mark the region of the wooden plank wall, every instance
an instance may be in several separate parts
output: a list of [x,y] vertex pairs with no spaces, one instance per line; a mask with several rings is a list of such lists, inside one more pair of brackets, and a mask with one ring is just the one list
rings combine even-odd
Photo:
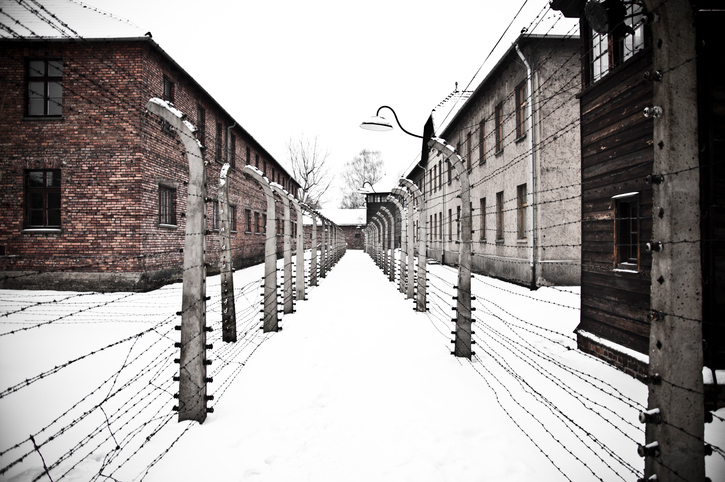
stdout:
[[582,177],[582,228],[581,315],[579,328],[643,353],[648,353],[649,337],[649,325],[647,315],[650,305],[650,278],[651,256],[641,249],[639,271],[635,273],[615,272],[614,245],[615,224],[613,195],[631,192],[640,192],[640,247],[650,240],[652,227],[652,188],[645,181],[645,177],[652,173],[653,152],[653,121],[643,116],[643,109],[652,105],[653,84],[645,79],[644,72],[651,70],[651,50],[649,46],[594,85],[584,90],[581,95]]

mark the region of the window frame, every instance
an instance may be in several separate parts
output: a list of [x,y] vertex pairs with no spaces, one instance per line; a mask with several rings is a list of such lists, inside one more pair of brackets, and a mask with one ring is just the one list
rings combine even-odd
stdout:
[[479,165],[483,165],[486,163],[485,140],[485,119],[483,118],[479,124]]
[[504,200],[503,196],[505,191],[500,191],[496,193],[496,242],[501,244],[504,240]]
[[163,184],[158,184],[159,199],[158,204],[158,226],[163,227],[177,227],[178,218],[176,213],[177,209],[177,188]]
[[527,210],[528,206],[527,189],[527,184],[525,183],[517,186],[517,232],[518,240],[526,240],[527,236],[526,232],[527,226]]
[[205,109],[201,106],[197,104],[197,138],[202,145],[202,146],[206,146],[206,113]]
[[[614,245],[613,260],[615,268],[625,270],[640,271],[641,263],[641,199],[639,191],[612,196],[614,213]],[[622,239],[626,227],[627,235],[629,242],[624,243]],[[622,211],[624,206],[627,206],[625,214]],[[632,213],[632,207],[636,209]]]
[[162,84],[162,98],[167,101],[174,102],[175,86],[173,81],[167,75],[163,75]]
[[495,141],[496,155],[502,152],[504,147],[503,144],[503,125],[504,121],[503,114],[503,101],[502,101],[496,105],[495,110]]
[[528,96],[527,89],[527,80],[525,79],[517,85],[515,93],[516,109],[516,139],[519,140],[525,138],[526,134],[526,118],[527,96]]
[[[50,229],[59,230],[62,226],[62,174],[60,169],[26,169],[24,175],[25,206],[24,229]],[[30,186],[31,173],[42,173],[42,186]],[[38,194],[42,195],[42,207],[36,207],[32,200],[33,196]],[[42,223],[33,223],[33,212],[41,211]],[[57,195],[57,207],[50,207],[49,195]],[[57,217],[57,225],[51,221],[51,211],[57,211],[53,217]],[[48,173],[52,173],[51,180],[51,186],[47,186],[49,181]],[[57,178],[57,185],[53,185],[55,182]]]
[[485,242],[486,238],[486,197],[484,197],[479,199],[480,207],[480,230],[479,239]]
[[[26,79],[26,103],[25,107],[27,116],[35,118],[58,118],[63,116],[63,64],[61,59],[57,58],[30,58],[27,60]],[[34,113],[34,109],[31,106],[31,102],[42,98],[43,107],[43,113]],[[32,93],[41,94],[31,89],[31,83],[42,83],[43,87],[42,96],[33,96]],[[41,75],[32,75],[33,72],[39,72],[31,67],[33,62],[43,62],[43,71]],[[58,84],[59,96],[51,95],[51,84]],[[58,75],[52,75],[50,71],[51,63],[59,64],[53,67],[61,73]],[[53,103],[58,104],[59,112],[53,112],[50,106]],[[59,103],[56,99],[60,99]]]

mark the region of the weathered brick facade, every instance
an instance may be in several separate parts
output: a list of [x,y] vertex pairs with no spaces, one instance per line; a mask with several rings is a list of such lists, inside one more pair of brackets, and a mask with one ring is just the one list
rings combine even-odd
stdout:
[[[179,279],[182,271],[188,172],[188,161],[179,134],[145,111],[145,102],[154,97],[169,99],[197,128],[207,166],[207,261],[214,267],[219,253],[219,237],[214,225],[219,175],[229,145],[231,156],[230,203],[235,209],[232,251],[236,267],[262,262],[264,249],[262,231],[266,201],[258,185],[244,176],[241,168],[248,163],[262,169],[269,178],[295,193],[298,186],[281,165],[167,54],[150,38],[69,41],[61,40],[0,40],[0,72],[4,98],[0,121],[4,135],[0,147],[0,287],[33,287],[85,290],[145,290]],[[30,115],[29,99],[36,91],[30,85],[30,61],[60,61],[62,65],[62,115]],[[60,223],[40,223],[30,217],[29,172],[60,172]],[[162,219],[160,211],[161,190],[170,192],[170,213]],[[44,212],[49,210],[50,202],[45,198]],[[277,201],[278,219],[283,211]]]

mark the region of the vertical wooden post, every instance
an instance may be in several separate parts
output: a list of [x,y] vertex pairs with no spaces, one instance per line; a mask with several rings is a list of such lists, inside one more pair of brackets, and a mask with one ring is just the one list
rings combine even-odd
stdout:
[[206,208],[206,170],[200,145],[194,135],[195,128],[183,120],[185,116],[167,102],[154,97],[146,105],[146,109],[166,121],[179,133],[179,137],[186,149],[189,166],[189,177],[185,235],[183,285],[181,320],[180,365],[178,378],[179,382],[179,421],[194,420],[203,423],[207,417],[206,334],[206,264],[205,260]]
[[277,262],[276,241],[275,201],[272,189],[268,180],[261,171],[250,165],[246,165],[243,171],[245,175],[257,181],[264,191],[267,201],[267,219],[265,243],[265,263],[263,309],[263,332],[275,332],[279,330],[279,326],[277,298],[277,275],[276,266]]
[[433,138],[428,143],[429,147],[439,152],[444,160],[448,160],[455,169],[460,182],[461,212],[461,241],[459,245],[459,261],[457,295],[457,313],[455,346],[454,355],[460,357],[472,358],[471,341],[472,330],[471,301],[471,249],[472,233],[470,195],[470,184],[467,170],[461,156],[456,153],[454,148],[438,138]]

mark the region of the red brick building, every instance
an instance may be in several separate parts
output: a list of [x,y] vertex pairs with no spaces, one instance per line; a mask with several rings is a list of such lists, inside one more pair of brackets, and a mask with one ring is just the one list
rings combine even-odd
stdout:
[[214,267],[219,250],[217,193],[220,169],[227,160],[231,166],[229,177],[232,212],[232,251],[236,267],[262,262],[266,201],[259,187],[241,173],[245,163],[255,166],[295,195],[299,186],[286,170],[191,77],[149,37],[116,39],[0,39],[0,73],[3,95],[0,123],[4,136],[0,148],[0,287],[40,287],[50,289],[97,290],[145,290],[179,279],[182,271],[188,172],[187,154],[175,130],[144,110],[148,100],[156,96],[170,101],[195,125],[207,167],[207,261]]

